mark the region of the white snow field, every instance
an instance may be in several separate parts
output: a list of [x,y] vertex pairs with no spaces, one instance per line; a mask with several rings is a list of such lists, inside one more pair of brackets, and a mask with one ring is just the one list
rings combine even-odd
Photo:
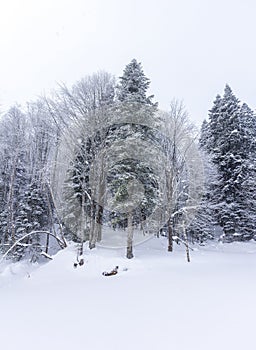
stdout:
[[[256,242],[221,245],[216,243],[206,247],[199,247],[191,253],[191,263],[186,262],[184,248],[176,245],[174,253],[166,253],[166,240],[154,238],[134,248],[136,256],[132,261],[124,258],[124,250],[100,248],[90,251],[85,249],[85,265],[74,269],[73,264],[76,257],[76,250],[74,245],[58,253],[50,263],[42,265],[30,265],[26,262],[13,264],[7,263],[1,264],[0,285],[0,311],[1,349],[13,350],[48,349],[130,350],[134,349],[213,350],[244,349],[248,350],[256,348],[255,322],[256,308]],[[112,269],[118,264],[120,272],[116,276],[106,277],[101,273]]]

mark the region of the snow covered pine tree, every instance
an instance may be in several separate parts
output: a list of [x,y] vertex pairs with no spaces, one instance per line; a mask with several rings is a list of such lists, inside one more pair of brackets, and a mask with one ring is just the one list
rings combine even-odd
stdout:
[[120,83],[118,86],[117,95],[117,99],[122,102],[136,102],[142,104],[146,104],[158,107],[156,106],[159,104],[151,102],[155,95],[147,96],[146,94],[150,84],[150,80],[146,77],[143,71],[141,63],[138,63],[136,59],[134,59],[124,68],[123,75],[120,79]]
[[216,220],[223,230],[223,234],[221,238],[224,242],[241,241],[249,240],[255,237],[255,210],[256,206],[255,195],[256,191],[255,170],[255,159],[256,121],[254,113],[245,104],[241,106],[239,101],[233,93],[230,87],[226,85],[223,98],[218,95],[209,114],[208,139],[204,140],[207,152],[210,154],[212,162],[217,166],[218,176],[217,186],[214,186],[210,194],[209,199],[215,207],[214,209]]
[[[134,226],[145,219],[151,207],[154,207],[154,203],[155,191],[157,187],[153,172],[147,162],[148,160],[143,161],[136,153],[142,153],[139,150],[141,146],[140,141],[145,140],[150,137],[154,138],[151,128],[155,127],[157,123],[155,116],[158,103],[152,103],[153,95],[147,97],[147,91],[151,82],[144,74],[141,63],[134,59],[124,68],[123,74],[120,78],[120,82],[117,88],[116,112],[118,127],[114,137],[117,139],[121,137],[127,146],[119,150],[123,153],[121,161],[117,162],[111,169],[111,174],[108,178],[115,193],[115,207],[122,206],[126,215],[118,215],[115,219],[115,224],[124,224],[128,231],[127,238],[127,258],[133,258],[133,234]],[[134,205],[138,199],[138,190],[139,184],[143,184],[145,195],[139,206]],[[127,120],[127,114],[131,119]],[[133,148],[133,152],[129,151]],[[130,157],[126,156],[130,153]]]

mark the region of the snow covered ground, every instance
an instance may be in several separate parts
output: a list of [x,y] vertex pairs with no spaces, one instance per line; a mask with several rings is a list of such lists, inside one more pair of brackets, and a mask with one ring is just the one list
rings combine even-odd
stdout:
[[[183,247],[175,246],[175,253],[166,253],[166,240],[154,238],[135,248],[136,257],[132,260],[124,259],[124,250],[100,248],[85,252],[85,265],[74,270],[73,265],[76,255],[75,246],[71,246],[64,251],[59,252],[51,262],[40,266],[24,263],[9,264],[5,263],[0,266],[0,312],[1,348],[10,350],[49,349],[65,349],[116,350],[147,349],[200,350],[255,349],[256,279],[256,242],[223,245],[217,244],[206,247],[199,247],[191,254],[192,262],[187,264]],[[114,268],[118,264],[120,272],[116,276],[106,277],[102,276],[102,272]]]

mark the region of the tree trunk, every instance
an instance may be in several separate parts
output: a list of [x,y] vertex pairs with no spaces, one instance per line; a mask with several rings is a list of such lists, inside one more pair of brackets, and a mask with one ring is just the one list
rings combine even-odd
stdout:
[[97,205],[96,214],[96,233],[95,238],[97,242],[100,242],[102,238],[102,225],[103,213],[104,209],[106,185],[105,180],[105,170],[103,160],[102,158],[101,162],[100,175],[98,191]]
[[[50,217],[51,225],[53,232],[55,236],[57,235],[55,229],[54,225],[54,221],[52,213],[52,209],[50,200],[48,191],[46,188],[46,193],[48,208],[49,215]],[[48,254],[49,247],[49,243],[50,237],[48,233],[46,240],[46,244],[45,253]]]
[[182,225],[183,229],[184,240],[185,242],[186,252],[187,262],[190,262],[189,246],[188,242],[188,238],[185,226],[185,225],[184,221]]
[[46,244],[45,253],[48,254],[49,248],[49,238],[50,238],[49,234],[47,234],[46,239]]
[[[80,242],[83,250],[83,245],[85,233],[85,226],[86,222],[85,211],[85,195],[86,194],[82,193],[82,199],[81,208],[81,212],[80,229]],[[81,256],[83,253],[84,252],[81,252]]]
[[55,201],[54,195],[50,184],[51,183],[47,182],[48,190],[49,188],[49,193],[51,197],[52,203],[55,210],[55,214],[58,222],[60,233],[60,235],[62,239],[64,246],[67,247],[67,244],[66,239],[65,239],[62,225],[58,211]]
[[95,245],[96,240],[94,239],[95,235],[95,215],[94,204],[92,200],[91,205],[91,219],[90,224],[89,241],[89,248],[92,249],[96,247],[96,243]]
[[95,190],[94,188],[95,193],[96,203],[94,203],[93,210],[91,213],[92,215],[92,223],[90,239],[89,246],[91,249],[96,247],[96,242],[100,242],[102,238],[102,223],[104,199],[106,187],[105,184],[105,175],[104,158],[102,157],[100,161],[99,167],[98,169],[99,179],[97,184],[95,184]]
[[129,212],[128,215],[128,226],[127,243],[127,253],[126,257],[129,259],[133,258],[134,257],[133,252],[133,227],[132,216],[132,212]]
[[171,252],[173,251],[173,234],[172,227],[171,218],[169,218],[167,223],[168,235],[168,251]]
[[102,225],[103,207],[99,204],[98,203],[97,208],[95,221],[95,229],[94,240],[93,240],[96,246],[96,242],[100,242],[102,238]]
[[12,166],[12,172],[10,182],[9,192],[8,199],[8,204],[9,218],[8,223],[9,229],[8,229],[12,244],[14,244],[15,240],[15,233],[14,214],[14,184],[16,176],[16,167],[18,156],[18,151],[15,155]]

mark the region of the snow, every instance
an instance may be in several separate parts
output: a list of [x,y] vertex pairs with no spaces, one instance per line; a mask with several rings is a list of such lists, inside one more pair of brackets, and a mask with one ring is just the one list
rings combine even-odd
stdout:
[[[124,249],[107,249],[99,247],[91,251],[86,249],[84,254],[85,264],[74,269],[73,264],[76,259],[76,250],[74,244],[55,255],[51,261],[43,265],[31,264],[24,262],[12,264],[6,262],[0,265],[0,291],[1,295],[0,310],[1,347],[8,350],[53,349],[70,349],[83,348],[93,350],[161,349],[190,350],[255,349],[254,331],[256,283],[255,275],[256,267],[256,242],[225,244],[215,243],[210,246],[198,247],[191,253],[191,263],[186,263],[184,247],[175,245],[173,254],[166,252],[166,240],[154,238],[135,247],[135,258],[131,260],[124,259]],[[111,271],[115,266],[119,266],[119,274],[105,278],[102,271]]]

